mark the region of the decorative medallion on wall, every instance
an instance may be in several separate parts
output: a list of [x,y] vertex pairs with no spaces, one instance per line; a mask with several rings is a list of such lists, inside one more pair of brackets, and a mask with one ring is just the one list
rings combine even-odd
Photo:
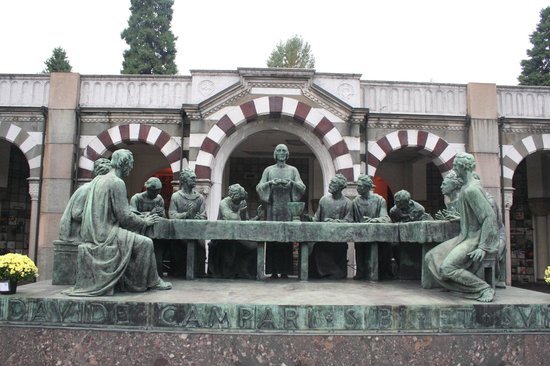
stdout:
[[340,97],[345,100],[349,100],[354,95],[354,91],[353,86],[347,83],[344,83],[340,85],[337,90]]
[[199,91],[202,96],[208,96],[212,94],[214,90],[214,84],[212,81],[208,80],[204,80],[199,83]]

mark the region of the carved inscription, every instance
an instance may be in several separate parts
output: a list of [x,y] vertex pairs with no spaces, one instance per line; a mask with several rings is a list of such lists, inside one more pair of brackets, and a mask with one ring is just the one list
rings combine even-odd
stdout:
[[472,320],[473,310],[469,308],[442,308],[439,312],[439,327],[442,329],[463,329],[472,327]]
[[543,310],[543,327],[546,328],[550,328],[550,305],[546,305],[542,310]]
[[375,319],[374,317],[375,322],[373,325],[373,329],[391,329],[393,325],[392,307],[387,306],[383,306],[375,309]]
[[501,326],[504,328],[511,328],[513,325],[513,317],[514,307],[512,306],[505,306],[502,308],[501,317]]
[[195,306],[191,305],[189,310],[186,313],[182,322],[181,321],[181,326],[184,328],[200,328],[202,327],[201,323],[197,317],[197,312]]
[[238,320],[239,328],[244,329],[252,329],[254,325],[254,312],[252,308],[244,307],[240,307],[239,310],[239,318]]
[[124,303],[124,304],[104,302],[104,303],[97,302],[75,301],[73,300],[61,301],[53,299],[25,299],[13,298],[8,300],[3,319],[12,322],[26,322],[42,324],[44,323],[53,324],[79,324],[129,326],[135,325],[140,326],[146,325],[146,313],[144,310],[145,304]]
[[529,328],[533,327],[534,324],[535,326],[537,316],[541,309],[537,308],[528,306],[518,306],[516,307],[522,320],[523,324],[522,324],[524,328]]
[[15,298],[9,297],[0,299],[0,321],[10,323],[84,326],[131,327],[175,328],[183,330],[204,329],[210,330],[223,329],[268,331],[309,331],[313,330],[344,331],[404,331],[408,330],[427,331],[448,331],[468,329],[478,331],[491,330],[550,329],[550,305],[500,305],[496,304],[464,306],[302,306],[207,304],[164,304],[122,303],[92,300]]
[[348,330],[352,330],[359,329],[360,325],[360,318],[357,314],[356,310],[354,309],[346,309],[345,312],[345,328]]
[[269,329],[273,330],[278,328],[277,327],[273,318],[273,314],[271,308],[267,307],[263,313],[261,313],[258,328],[259,329],[263,330],[264,329]]
[[230,327],[228,318],[228,314],[225,310],[224,312],[220,307],[214,306],[211,309],[210,316],[208,322],[208,327],[211,328],[215,328],[226,329]]
[[284,329],[299,329],[298,322],[297,323],[298,316],[298,312],[296,308],[290,307],[286,307],[288,308],[284,308]]
[[165,327],[194,328],[202,328],[229,329],[231,326],[229,322],[230,317],[227,311],[221,307],[217,306],[185,305],[162,305],[156,315],[158,318],[154,321],[158,326]]

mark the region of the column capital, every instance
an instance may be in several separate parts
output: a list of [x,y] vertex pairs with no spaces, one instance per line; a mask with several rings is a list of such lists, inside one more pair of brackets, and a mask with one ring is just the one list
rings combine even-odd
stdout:
[[32,202],[33,201],[37,201],[38,199],[40,188],[40,178],[36,177],[29,177],[27,179],[29,186],[29,194]]
[[192,121],[202,120],[203,117],[200,108],[196,105],[187,104],[183,104],[182,107],[182,112],[183,110],[191,122]]
[[513,193],[515,190],[515,188],[511,187],[504,187],[504,208],[508,211],[510,210],[513,204]]

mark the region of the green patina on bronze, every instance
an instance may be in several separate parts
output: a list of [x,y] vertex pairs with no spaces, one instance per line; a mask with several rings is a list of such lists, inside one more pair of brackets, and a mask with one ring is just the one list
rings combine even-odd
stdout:
[[0,298],[0,324],[35,326],[69,326],[79,328],[97,327],[110,329],[137,330],[206,331],[210,332],[223,331],[281,333],[334,332],[354,333],[385,332],[428,332],[432,333],[473,332],[548,331],[550,327],[550,304],[496,304],[426,305],[325,305],[236,304],[172,303],[138,302],[132,301],[124,302],[71,298],[62,299],[52,298],[26,298],[13,295]]
[[[310,266],[309,271],[311,278],[342,279],[347,276],[347,250],[348,244],[340,239],[336,239],[332,241],[319,241],[313,243],[309,258]],[[312,221],[326,223],[346,223],[353,222],[352,205],[352,201],[342,194],[343,189],[347,187],[347,180],[342,174],[338,174],[329,182],[329,193],[320,199],[318,208]]]
[[[113,153],[110,171],[104,175],[98,175],[89,183],[81,211],[79,237],[81,242],[78,246],[75,286],[65,291],[65,294],[72,296],[97,296],[113,294],[115,287],[123,291],[140,292],[153,288],[166,289],[172,287],[160,279],[157,273],[152,240],[139,234],[159,220],[156,214],[143,216],[134,213],[128,202],[125,185],[121,178],[127,176],[133,167],[133,157],[130,151],[122,149]],[[75,218],[71,214],[69,219]],[[61,227],[65,226],[63,221]]]
[[377,241],[389,243],[394,242],[442,242],[458,234],[459,230],[459,224],[455,222],[443,221],[428,221],[398,224],[390,223],[341,223],[319,222],[303,222],[291,221],[287,222],[237,221],[187,220],[183,221],[160,219],[151,229],[148,235],[153,238],[165,238],[172,239],[186,237],[192,239],[224,239],[270,241],[284,242],[289,240],[300,241],[334,241],[338,240],[347,242],[362,241],[366,242]]
[[[257,255],[257,245],[256,241],[239,240],[212,240],[209,245],[208,258],[208,272],[212,277],[219,278],[245,278],[249,279],[256,278],[258,270],[256,261]],[[248,215],[247,204],[246,200],[247,194],[246,190],[239,184],[232,184],[228,189],[229,195],[220,201],[219,207],[218,220],[235,221],[256,221],[260,215],[258,215],[250,219]],[[258,211],[262,211],[261,205]]]
[[499,215],[499,210],[493,199],[483,188],[478,178],[474,175],[475,161],[473,155],[466,153],[458,153],[453,163],[456,176],[463,182],[457,200],[457,209],[460,219],[460,234],[453,238],[440,244],[428,252],[425,257],[426,265],[436,283],[450,290],[463,293],[468,297],[484,302],[492,302],[495,293],[494,289],[477,273],[483,263],[484,259],[496,262],[493,266],[497,268],[497,277],[503,277],[504,271],[505,234]]
[[[196,174],[191,168],[185,168],[180,172],[181,188],[180,190],[172,194],[169,209],[169,218],[179,220],[207,220],[205,197],[194,189],[196,185]],[[206,252],[204,240],[190,240],[195,238],[180,236],[177,244],[171,246],[172,258],[174,258],[172,266],[175,267],[174,276],[181,277],[185,276],[189,279],[193,279],[196,275],[204,276],[204,263],[206,259]]]
[[[191,169],[182,169],[182,189],[174,194],[171,201],[168,220],[158,217],[162,206],[158,201],[159,184],[151,184],[146,193],[134,196],[134,208],[127,203],[125,185],[120,178],[126,176],[133,167],[133,158],[128,150],[119,150],[113,154],[113,161],[107,174],[97,174],[93,181],[77,190],[63,216],[60,227],[60,240],[56,244],[54,284],[75,282],[75,286],[64,293],[74,296],[98,296],[112,294],[116,287],[123,291],[145,291],[152,288],[170,288],[158,277],[151,238],[180,241],[181,253],[187,252],[187,259],[178,266],[185,270],[187,279],[193,279],[204,262],[204,240],[214,240],[211,262],[211,273],[224,277],[237,275],[241,272],[248,278],[253,276],[254,265],[243,264],[224,275],[222,270],[225,257],[217,260],[216,253],[247,243],[247,252],[253,253],[256,245],[256,260],[257,278],[263,278],[264,258],[264,245],[279,246],[294,242],[300,243],[300,279],[308,279],[308,265],[312,276],[342,278],[346,277],[346,248],[348,242],[371,243],[370,261],[360,263],[369,267],[370,277],[375,278],[373,271],[377,266],[374,249],[380,243],[420,243],[427,260],[422,266],[423,285],[434,281],[452,290],[466,293],[481,301],[492,301],[495,292],[474,270],[487,254],[494,256],[500,263],[503,258],[503,226],[499,225],[498,210],[493,198],[486,193],[472,173],[475,162],[469,153],[458,154],[455,163],[456,176],[464,183],[454,201],[459,223],[444,212],[437,216],[446,220],[433,221],[405,190],[396,193],[396,206],[389,212],[395,223],[389,223],[385,208],[376,195],[369,193],[373,186],[370,177],[361,176],[357,198],[354,203],[341,194],[348,180],[338,173],[329,183],[329,194],[322,198],[312,222],[291,221],[298,213],[292,205],[304,189],[295,168],[287,165],[288,149],[280,144],[273,153],[278,163],[267,169],[257,189],[267,204],[267,221],[248,221],[244,189],[234,186],[233,194],[220,202],[220,221],[206,220],[204,197],[193,190],[197,178]],[[152,201],[147,207],[137,208],[138,199]],[[504,273],[497,265],[497,278]],[[456,192],[457,186],[443,192]],[[77,252],[76,268],[72,258]],[[278,269],[273,274],[286,272]]]
[[[282,222],[293,220],[293,216],[290,210],[289,203],[296,202],[301,199],[306,189],[305,185],[302,181],[299,172],[297,168],[286,163],[289,157],[289,151],[287,146],[283,144],[276,145],[273,156],[277,164],[266,167],[262,174],[261,180],[256,187],[257,194],[261,201],[265,203],[266,209],[266,220]],[[265,254],[266,260],[265,266],[267,273],[271,273],[273,277],[278,277],[279,274],[285,276],[291,273],[292,269],[292,242],[282,244],[274,244],[268,243]]]
[[[333,241],[360,242],[364,243],[377,242],[382,245],[392,243],[420,243],[426,248],[425,252],[435,245],[458,235],[460,228],[458,222],[440,221],[427,221],[395,224],[391,223],[331,223],[288,221],[290,222],[250,221],[174,220],[162,218],[147,230],[147,236],[154,239],[158,238],[167,239],[210,239],[254,241],[258,243],[257,263],[259,268],[263,268],[263,242],[299,242],[307,248],[307,242]],[[54,277],[58,279],[55,284],[71,284],[71,273],[75,273],[76,253],[77,248],[62,242],[54,242],[55,249],[65,259],[62,264],[54,267]],[[300,268],[307,268],[307,250],[304,250],[300,262]],[[307,279],[307,272],[301,275],[301,279]]]
[[411,199],[411,194],[405,190],[401,190],[395,193],[394,198],[395,205],[390,210],[389,215],[392,221],[398,223],[410,222],[426,220],[433,220],[433,218],[427,213],[422,205],[415,201]]
[[[361,174],[358,179],[357,184],[357,190],[358,196],[354,198],[352,205],[353,209],[353,218],[356,223],[388,223],[392,221],[388,215],[386,202],[384,198],[376,193],[372,192],[375,186],[371,177],[367,175]],[[356,272],[354,279],[360,280],[365,279],[376,281],[379,279],[379,268],[378,264],[379,250],[379,244],[376,242],[365,243],[357,242],[355,244]]]

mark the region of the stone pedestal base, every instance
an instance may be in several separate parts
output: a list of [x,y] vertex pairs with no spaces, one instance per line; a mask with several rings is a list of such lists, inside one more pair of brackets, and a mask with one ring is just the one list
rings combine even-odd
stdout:
[[99,330],[44,329],[36,328],[0,327],[0,364],[29,365],[33,364],[50,365],[59,364],[142,365],[364,365],[545,365],[550,358],[550,334],[481,334],[367,335],[309,335],[213,334],[197,333],[183,334],[148,332],[119,332]]
[[57,239],[54,243],[53,269],[52,285],[74,285],[76,277],[76,267],[78,248],[78,243],[64,242]]

